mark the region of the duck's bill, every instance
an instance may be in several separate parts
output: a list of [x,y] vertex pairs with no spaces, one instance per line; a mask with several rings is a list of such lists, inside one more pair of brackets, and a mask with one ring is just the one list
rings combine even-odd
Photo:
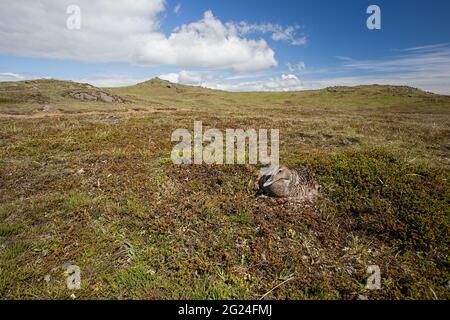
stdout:
[[274,181],[273,176],[270,176],[268,180],[267,179],[263,186],[264,187],[268,187],[274,183]]

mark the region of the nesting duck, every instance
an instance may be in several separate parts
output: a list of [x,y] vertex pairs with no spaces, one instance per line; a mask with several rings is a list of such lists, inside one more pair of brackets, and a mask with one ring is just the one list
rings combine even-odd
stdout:
[[258,195],[263,195],[271,197],[284,198],[289,198],[295,200],[313,202],[319,193],[319,184],[313,180],[310,173],[306,168],[295,169],[290,169],[284,166],[277,166],[265,170],[260,175],[255,186]]

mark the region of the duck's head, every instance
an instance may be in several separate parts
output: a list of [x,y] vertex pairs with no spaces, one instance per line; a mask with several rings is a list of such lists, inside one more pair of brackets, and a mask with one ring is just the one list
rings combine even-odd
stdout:
[[274,185],[281,184],[285,185],[289,183],[292,179],[292,171],[286,167],[284,166],[279,166],[281,167],[276,167],[266,174],[267,178],[268,177],[265,181],[263,185],[264,189]]

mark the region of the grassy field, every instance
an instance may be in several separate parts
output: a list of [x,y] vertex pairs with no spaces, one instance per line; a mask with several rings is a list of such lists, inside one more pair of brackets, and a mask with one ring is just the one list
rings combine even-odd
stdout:
[[[222,299],[355,299],[360,294],[372,299],[450,299],[449,214],[450,97],[437,95],[406,87],[380,86],[343,87],[314,91],[277,93],[230,93],[172,84],[156,79],[131,87],[101,90],[124,99],[124,104],[76,100],[67,94],[72,91],[100,92],[97,88],[71,82],[44,80],[0,84],[0,299]],[[252,190],[258,171],[256,166],[176,166],[170,161],[172,131],[178,127],[193,130],[194,120],[203,121],[204,128],[280,128],[281,163],[293,167],[308,166],[321,184],[321,197],[314,206],[297,205],[281,200],[257,198]],[[65,262],[77,265],[81,268],[81,290],[71,291],[66,288]],[[369,290],[365,287],[369,265],[379,265],[382,278],[382,290]]]

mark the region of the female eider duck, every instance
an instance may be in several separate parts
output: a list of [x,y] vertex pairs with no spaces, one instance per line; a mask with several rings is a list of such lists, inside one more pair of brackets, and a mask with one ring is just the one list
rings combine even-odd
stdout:
[[319,184],[312,179],[309,171],[305,168],[294,170],[295,169],[290,169],[284,166],[277,166],[268,169],[264,172],[261,173],[255,186],[258,195],[263,195],[271,197],[284,198],[289,198],[293,200],[313,202],[319,194]]

